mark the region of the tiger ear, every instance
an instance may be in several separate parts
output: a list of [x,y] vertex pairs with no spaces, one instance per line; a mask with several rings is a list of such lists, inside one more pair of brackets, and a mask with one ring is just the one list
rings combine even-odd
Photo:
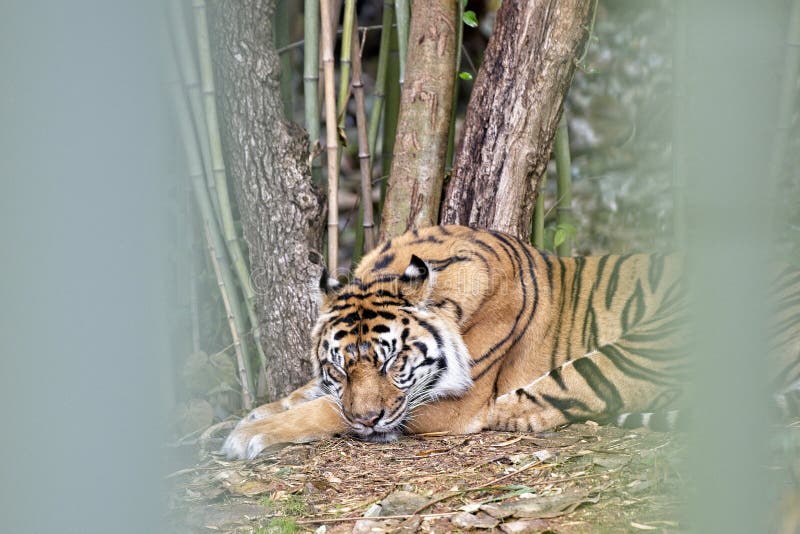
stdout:
[[433,273],[427,263],[416,255],[412,255],[408,266],[400,277],[399,281],[401,285],[403,296],[418,306],[423,306],[430,295],[433,285]]
[[329,275],[327,268],[323,267],[319,283],[320,297],[320,307],[328,307],[336,297],[338,291],[342,288],[342,284],[337,280]]

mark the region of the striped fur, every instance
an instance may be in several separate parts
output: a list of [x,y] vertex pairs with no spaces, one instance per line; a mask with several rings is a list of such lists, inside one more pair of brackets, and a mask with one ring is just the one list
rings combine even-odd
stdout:
[[[629,426],[672,427],[677,417],[672,407],[687,379],[687,333],[682,319],[686,303],[685,288],[679,273],[679,258],[666,255],[634,255],[564,258],[549,255],[503,233],[451,226],[425,228],[393,239],[364,257],[351,282],[342,286],[322,275],[320,318],[311,336],[318,378],[285,399],[256,409],[242,421],[227,440],[223,450],[231,457],[253,457],[273,443],[306,441],[349,432],[374,441],[392,440],[402,432],[432,432],[468,433],[489,429],[536,432],[567,423],[589,419]],[[776,288],[786,297],[780,303],[774,337],[776,348],[788,354],[776,384],[779,402],[789,408],[800,392],[800,361],[797,342],[800,319],[800,274],[788,269],[780,274]]]

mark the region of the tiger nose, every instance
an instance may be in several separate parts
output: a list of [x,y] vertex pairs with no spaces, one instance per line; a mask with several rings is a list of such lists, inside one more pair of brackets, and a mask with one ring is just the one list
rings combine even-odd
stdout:
[[365,414],[361,415],[354,416],[354,421],[359,424],[363,425],[367,427],[373,427],[377,423],[380,418],[381,413],[376,411],[372,411]]

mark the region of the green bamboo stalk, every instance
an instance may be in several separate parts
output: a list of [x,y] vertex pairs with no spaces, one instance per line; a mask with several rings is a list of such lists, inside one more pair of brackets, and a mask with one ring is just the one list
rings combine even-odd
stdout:
[[332,275],[336,275],[338,264],[338,179],[339,175],[338,154],[338,138],[335,93],[335,88],[333,27],[331,13],[330,0],[321,0],[322,42],[322,51],[324,94],[326,129],[326,142],[328,177],[328,270]]
[[339,119],[338,123],[340,128],[344,128],[347,104],[350,94],[350,84],[352,57],[352,46],[354,31],[355,9],[355,0],[345,0],[344,6],[343,27],[342,40],[340,50],[340,78],[339,91],[337,105],[337,111]]
[[[293,121],[293,105],[292,62],[290,53],[280,55],[281,66],[280,85],[281,100],[283,104],[284,114],[287,120]],[[274,42],[277,49],[290,43],[290,17],[289,12],[290,4],[290,0],[277,0],[275,9],[274,20]]]
[[369,129],[368,133],[370,154],[375,155],[378,134],[384,104],[386,87],[390,45],[392,33],[392,25],[394,14],[394,3],[390,0],[385,0],[383,6],[380,43],[374,93],[373,104],[370,116]]
[[457,5],[456,34],[456,47],[455,70],[454,74],[455,80],[453,87],[453,96],[448,138],[448,145],[446,151],[445,162],[445,172],[446,176],[451,175],[453,159],[455,140],[455,124],[458,110],[458,106],[461,57],[461,53],[463,38],[463,25],[464,3],[459,0]]
[[397,39],[397,30],[393,26],[391,34],[389,57],[387,72],[386,93],[382,147],[382,156],[380,208],[382,213],[386,191],[386,187],[392,164],[395,138],[396,134],[400,103],[399,66],[399,59]]
[[177,56],[177,60],[185,90],[189,101],[191,115],[194,126],[197,130],[200,144],[200,152],[205,173],[206,185],[212,194],[211,199],[215,217],[219,218],[219,208],[215,181],[214,183],[207,133],[202,126],[205,122],[201,100],[199,79],[192,51],[192,47],[186,26],[186,22],[182,7],[182,0],[171,0],[169,4],[169,17],[172,29],[173,41]]
[[546,188],[547,173],[545,172],[542,176],[539,186],[535,204],[533,227],[532,238],[532,242],[534,246],[540,249],[544,249],[544,231],[545,211],[544,204]]
[[557,253],[561,256],[570,256],[572,252],[572,237],[569,229],[574,228],[572,206],[571,183],[571,164],[569,148],[569,140],[567,128],[566,111],[564,109],[556,132],[554,149],[556,162],[558,198],[557,209],[557,226],[565,231],[565,239],[557,248]]
[[400,68],[399,81],[401,88],[404,81],[410,21],[410,9],[408,0],[395,0],[395,7],[397,22],[397,30]]
[[[314,155],[320,140],[320,115],[318,95],[319,76],[318,72],[319,56],[319,0],[305,0],[304,15],[304,98],[304,103],[306,127],[309,135],[310,153]],[[321,161],[319,157],[312,157],[312,177],[314,182],[318,184],[322,181]]]
[[[360,213],[361,223],[359,227],[363,236],[363,251],[368,252],[375,246],[374,227],[374,219],[372,197],[371,157],[369,147],[365,98],[362,77],[361,48],[357,40],[353,40],[352,47],[353,70],[352,75],[352,88],[355,102],[358,143],[358,153],[361,182],[361,192]],[[353,20],[353,27],[357,34],[357,21],[354,15]]]
[[[246,346],[242,342],[231,301],[231,295],[235,293],[235,288],[228,288],[225,283],[218,256],[211,233],[209,222],[205,221],[205,227],[206,243],[213,266],[218,286],[226,312],[233,343],[234,350],[236,355],[238,368],[240,377],[244,376],[249,379],[249,373],[247,369],[247,359],[244,348]],[[242,391],[243,407],[247,410],[252,409],[254,403],[252,390],[245,380],[242,380]]]
[[266,356],[262,348],[260,324],[256,312],[256,296],[251,283],[250,272],[236,232],[228,190],[228,183],[217,116],[215,84],[213,74],[207,18],[206,4],[205,0],[194,0],[195,28],[200,71],[200,76],[204,107],[205,124],[199,125],[198,130],[204,130],[209,141],[211,162],[218,201],[220,221],[227,251],[232,263],[240,286],[245,298],[247,314],[253,333],[253,337],[259,359],[260,371],[266,371]]
[[[181,90],[179,83],[171,83],[171,91],[181,137],[187,161],[187,168],[200,214],[209,239],[211,260],[214,264],[219,288],[225,301],[227,301],[226,310],[237,359],[239,376],[242,387],[242,400],[244,408],[249,409],[253,406],[253,390],[252,373],[247,345],[241,342],[245,332],[242,316],[242,307],[233,283],[233,276],[224,255],[224,242],[213,209],[209,192],[206,186],[202,161],[187,99]],[[169,57],[172,68],[170,72],[176,72],[177,58],[171,53]]]

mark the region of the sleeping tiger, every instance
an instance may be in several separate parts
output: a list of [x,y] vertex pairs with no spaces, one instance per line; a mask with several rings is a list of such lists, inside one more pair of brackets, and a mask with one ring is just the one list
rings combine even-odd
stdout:
[[[224,443],[223,451],[229,458],[254,458],[271,444],[310,441],[347,433],[372,441],[390,441],[405,433],[445,432],[465,435],[483,430],[540,431],[571,422],[592,420],[630,426],[669,427],[676,412],[669,409],[687,381],[688,366],[683,314],[687,301],[676,255],[612,255],[592,257],[556,257],[503,233],[456,226],[437,226],[409,232],[368,253],[345,286],[323,274],[320,284],[320,316],[311,334],[316,378],[279,401],[256,408],[240,422]],[[795,325],[778,334],[789,354],[781,378],[787,391],[800,385],[800,367]],[[781,314],[796,318],[800,310],[800,270],[782,273],[785,294],[792,295]]]

